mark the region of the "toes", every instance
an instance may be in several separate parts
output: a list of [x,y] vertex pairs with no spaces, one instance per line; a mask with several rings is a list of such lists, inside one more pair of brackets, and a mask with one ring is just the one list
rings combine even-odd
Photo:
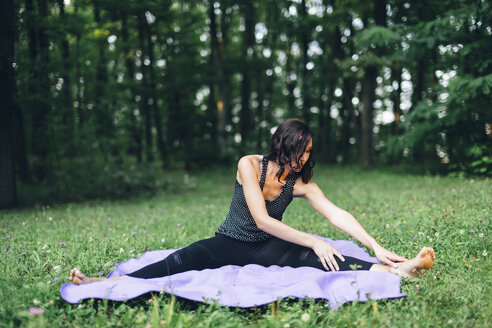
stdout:
[[432,248],[428,247],[423,247],[420,253],[419,252],[420,257],[425,257],[429,256],[434,259],[435,255],[434,254],[434,250]]
[[421,274],[426,271],[433,267],[435,256],[435,254],[433,249],[429,247],[423,247],[420,252],[416,259],[418,259],[415,267],[420,273]]
[[74,276],[74,269],[73,269],[70,271],[69,280],[73,280]]
[[86,277],[81,271],[77,269],[76,272],[76,277],[80,279],[82,282]]
[[432,248],[428,248],[427,255],[431,257],[432,260],[436,259],[435,258],[435,253],[433,249]]
[[79,285],[85,283],[86,277],[78,268],[73,268],[70,273],[69,281],[70,280],[74,283],[72,284]]

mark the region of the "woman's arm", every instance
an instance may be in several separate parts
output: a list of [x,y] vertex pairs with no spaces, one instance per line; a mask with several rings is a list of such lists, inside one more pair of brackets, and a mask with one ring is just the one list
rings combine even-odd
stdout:
[[297,230],[269,216],[266,207],[264,198],[260,187],[258,183],[257,168],[254,156],[246,156],[241,158],[238,164],[238,171],[241,181],[247,205],[258,228],[268,233],[281,239],[307,247],[312,248],[320,258],[325,270],[329,268],[334,271],[339,269],[338,265],[334,258],[334,254],[344,262],[343,256],[334,248],[329,244],[309,234]]
[[397,266],[394,262],[404,261],[404,258],[383,248],[374,238],[370,236],[360,224],[351,214],[344,210],[339,208],[327,199],[321,189],[312,181],[306,184],[299,178],[295,185],[294,195],[298,197],[302,197],[306,199],[314,209],[327,219],[337,228],[345,232],[366,246],[374,251],[381,262],[385,263],[392,266],[397,267]]

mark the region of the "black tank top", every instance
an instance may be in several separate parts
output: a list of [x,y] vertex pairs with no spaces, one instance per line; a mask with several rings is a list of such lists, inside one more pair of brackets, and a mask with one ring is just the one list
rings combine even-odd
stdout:
[[[272,235],[261,230],[257,226],[250,212],[245,199],[243,187],[236,179],[234,192],[231,203],[229,212],[225,219],[219,227],[217,233],[242,241],[249,242],[257,242],[269,239]],[[272,217],[278,220],[282,221],[282,216],[286,208],[293,199],[293,189],[297,175],[292,170],[279,194],[273,201],[265,200],[267,212]],[[260,183],[261,190],[263,190],[266,176],[268,161],[264,154],[262,162],[262,171]]]

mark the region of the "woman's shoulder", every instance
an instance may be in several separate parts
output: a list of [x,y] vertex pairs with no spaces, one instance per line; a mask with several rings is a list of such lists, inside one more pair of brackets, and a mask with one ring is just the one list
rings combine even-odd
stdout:
[[241,174],[239,173],[243,172],[247,174],[248,175],[252,174],[253,172],[256,173],[256,176],[261,175],[261,164],[263,159],[263,155],[260,155],[255,154],[251,155],[246,155],[240,158],[238,162],[238,166],[237,175],[236,177],[239,183],[242,184],[241,178]]
[[259,166],[263,160],[263,155],[245,155],[239,159],[238,166],[239,167],[245,165],[251,165],[255,167],[259,167]]
[[303,181],[302,176],[298,175],[296,179],[294,186],[294,197],[304,197],[308,194],[315,192],[319,192],[321,190],[320,189],[316,183],[311,180],[310,179],[307,183]]

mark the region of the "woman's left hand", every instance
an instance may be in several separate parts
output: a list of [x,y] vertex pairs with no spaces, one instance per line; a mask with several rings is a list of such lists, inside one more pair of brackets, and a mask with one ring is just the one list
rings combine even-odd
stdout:
[[400,256],[393,252],[386,249],[379,245],[373,248],[376,256],[381,262],[389,265],[392,267],[397,268],[397,264],[394,262],[399,262],[406,261],[407,259],[401,256]]

